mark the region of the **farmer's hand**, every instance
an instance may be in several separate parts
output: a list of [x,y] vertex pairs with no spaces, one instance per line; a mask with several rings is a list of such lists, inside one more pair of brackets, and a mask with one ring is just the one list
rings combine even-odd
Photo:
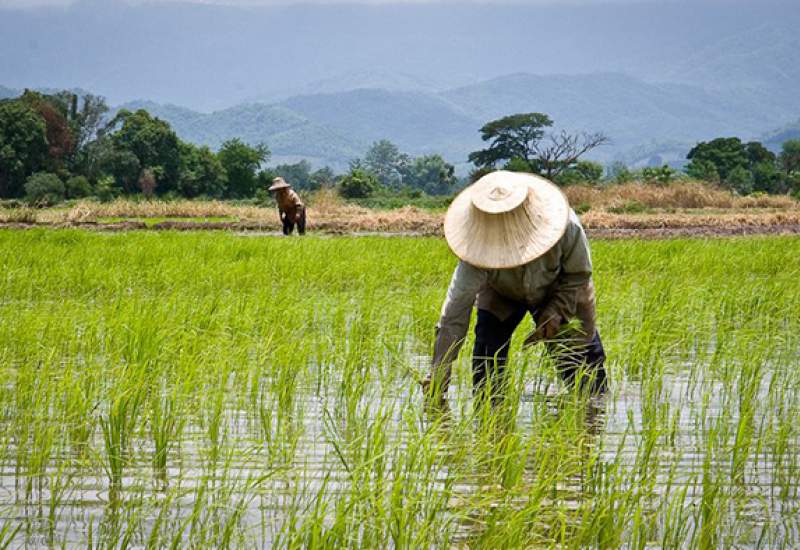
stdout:
[[525,339],[523,346],[525,347],[533,345],[544,340],[551,340],[558,334],[561,324],[561,319],[558,315],[554,315],[538,324],[535,330]]

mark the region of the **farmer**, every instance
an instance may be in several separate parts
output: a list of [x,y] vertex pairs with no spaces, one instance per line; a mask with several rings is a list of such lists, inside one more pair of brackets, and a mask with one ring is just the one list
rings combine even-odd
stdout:
[[595,323],[595,301],[589,245],[583,229],[560,190],[548,180],[529,174],[498,171],[485,176],[456,196],[446,215],[444,229],[447,244],[460,259],[451,280],[438,324],[431,373],[422,383],[429,405],[446,408],[445,396],[450,379],[451,363],[457,356],[468,329],[473,303],[478,307],[472,363],[474,394],[481,399],[490,387],[493,404],[502,397],[505,367],[512,333],[528,312],[535,321],[535,330],[525,339],[525,347],[543,341],[554,360],[560,376],[570,388],[576,381],[594,393],[603,393],[607,386],[604,366],[605,354]]
[[296,223],[299,236],[305,234],[306,216],[306,208],[299,196],[282,177],[275,177],[268,191],[275,193],[275,197],[278,205],[279,214],[283,227],[283,231],[284,235],[290,235]]

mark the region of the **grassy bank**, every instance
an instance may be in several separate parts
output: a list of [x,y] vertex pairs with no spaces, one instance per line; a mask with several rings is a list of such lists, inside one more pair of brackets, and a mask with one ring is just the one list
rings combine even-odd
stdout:
[[[570,203],[582,217],[585,226],[590,229],[720,226],[752,226],[800,225],[800,202],[788,196],[738,196],[724,190],[692,182],[663,186],[636,184],[614,185],[602,187],[572,186],[564,188]],[[257,206],[218,201],[144,201],[118,200],[108,203],[85,201],[48,209],[16,208],[0,208],[0,223],[65,225],[76,224],[127,224],[131,228],[141,227],[172,228],[175,222],[216,229],[254,229],[276,231],[280,229],[275,206]],[[362,232],[410,232],[429,235],[440,235],[447,198],[437,198],[432,209],[405,205],[405,199],[384,197],[361,205],[343,200],[330,189],[306,196],[309,207],[308,222],[310,230],[339,233]]]
[[225,233],[93,233],[70,230],[0,231],[0,495],[0,544],[210,547],[428,547],[613,546],[709,547],[743,545],[790,547],[798,545],[800,371],[799,366],[800,238],[594,243],[600,329],[608,351],[612,390],[605,404],[563,392],[540,348],[523,354],[516,337],[510,367],[514,390],[497,414],[472,410],[467,354],[456,367],[449,420],[425,417],[416,381],[426,368],[436,316],[455,262],[440,239],[332,238],[247,238]]

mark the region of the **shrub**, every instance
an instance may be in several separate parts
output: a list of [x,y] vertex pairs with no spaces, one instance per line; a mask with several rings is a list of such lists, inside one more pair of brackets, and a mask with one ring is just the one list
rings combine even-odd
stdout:
[[39,206],[51,206],[64,200],[65,196],[65,188],[64,184],[55,174],[43,172],[39,172],[32,175],[27,179],[24,188],[27,201],[31,204]]
[[351,173],[344,177],[340,180],[339,192],[342,197],[349,198],[365,198],[370,196],[379,188],[379,184],[377,178],[367,171],[360,169],[354,169]]
[[85,176],[79,175],[78,176],[74,176],[66,180],[65,187],[66,197],[71,199],[82,198],[92,195],[93,190],[91,184]]
[[95,189],[95,194],[101,202],[109,202],[115,199],[119,195],[120,191],[119,187],[116,184],[114,177],[110,176],[104,176],[98,180]]

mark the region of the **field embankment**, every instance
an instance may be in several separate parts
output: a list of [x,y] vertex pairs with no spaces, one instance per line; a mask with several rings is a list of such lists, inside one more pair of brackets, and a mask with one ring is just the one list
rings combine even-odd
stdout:
[[[594,235],[615,237],[634,236],[652,237],[709,234],[800,233],[800,201],[785,195],[737,196],[725,190],[694,182],[660,186],[634,183],[601,187],[573,186],[564,189],[570,203],[580,214],[585,227]],[[80,201],[68,206],[46,209],[20,208],[0,210],[0,224],[13,227],[40,225],[85,227],[104,230],[163,229],[191,230],[199,229],[277,232],[280,228],[275,207],[246,205],[220,201],[135,201],[122,199],[111,202]],[[440,235],[444,212],[410,206],[384,210],[366,208],[344,201],[332,191],[322,191],[309,195],[309,230],[336,234],[363,233],[383,233],[429,235]]]

